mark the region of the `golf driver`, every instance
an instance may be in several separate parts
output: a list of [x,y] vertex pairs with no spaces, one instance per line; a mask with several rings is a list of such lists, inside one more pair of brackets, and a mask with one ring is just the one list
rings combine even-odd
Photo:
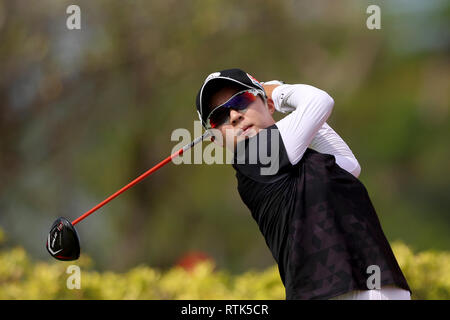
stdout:
[[210,132],[206,131],[203,135],[197,138],[174,153],[147,171],[113,194],[73,221],[72,223],[63,217],[58,218],[53,224],[47,238],[46,247],[51,256],[59,260],[69,261],[78,259],[80,254],[80,244],[78,235],[74,226],[81,221],[118,196],[122,193],[138,183],[168,163],[174,158],[181,155],[186,151],[205,139],[210,136]]

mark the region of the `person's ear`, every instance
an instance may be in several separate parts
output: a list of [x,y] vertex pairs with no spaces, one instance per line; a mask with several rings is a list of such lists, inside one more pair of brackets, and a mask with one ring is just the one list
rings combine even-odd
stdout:
[[270,114],[274,115],[273,114],[275,110],[275,108],[273,100],[270,98],[267,99],[267,104]]

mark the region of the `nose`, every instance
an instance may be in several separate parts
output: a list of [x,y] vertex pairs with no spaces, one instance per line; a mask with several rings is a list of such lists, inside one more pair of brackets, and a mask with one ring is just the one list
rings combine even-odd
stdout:
[[233,126],[235,126],[239,121],[243,119],[243,115],[239,112],[235,110],[231,109],[230,110],[230,124]]

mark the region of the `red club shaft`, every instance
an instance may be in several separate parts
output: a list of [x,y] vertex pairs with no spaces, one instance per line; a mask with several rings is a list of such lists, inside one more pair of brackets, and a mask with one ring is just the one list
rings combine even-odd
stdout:
[[184,152],[192,147],[196,144],[201,141],[209,135],[207,131],[205,134],[199,137],[190,143],[168,157],[147,171],[125,186],[101,202],[88,211],[72,222],[72,225],[75,225],[96,211],[115,198],[147,177],[157,170],[164,166],[174,158],[180,155]]

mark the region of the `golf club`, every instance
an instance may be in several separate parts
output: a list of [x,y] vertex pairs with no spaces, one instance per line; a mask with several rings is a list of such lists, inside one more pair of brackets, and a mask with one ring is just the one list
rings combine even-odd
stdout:
[[80,254],[80,246],[78,234],[74,226],[115,198],[125,191],[132,187],[168,163],[174,158],[181,155],[186,151],[205,139],[210,136],[210,132],[206,131],[203,135],[195,139],[190,143],[186,145],[150,169],[113,194],[73,221],[72,223],[63,217],[58,218],[53,224],[48,235],[46,243],[46,247],[51,256],[59,260],[68,261],[78,259]]

